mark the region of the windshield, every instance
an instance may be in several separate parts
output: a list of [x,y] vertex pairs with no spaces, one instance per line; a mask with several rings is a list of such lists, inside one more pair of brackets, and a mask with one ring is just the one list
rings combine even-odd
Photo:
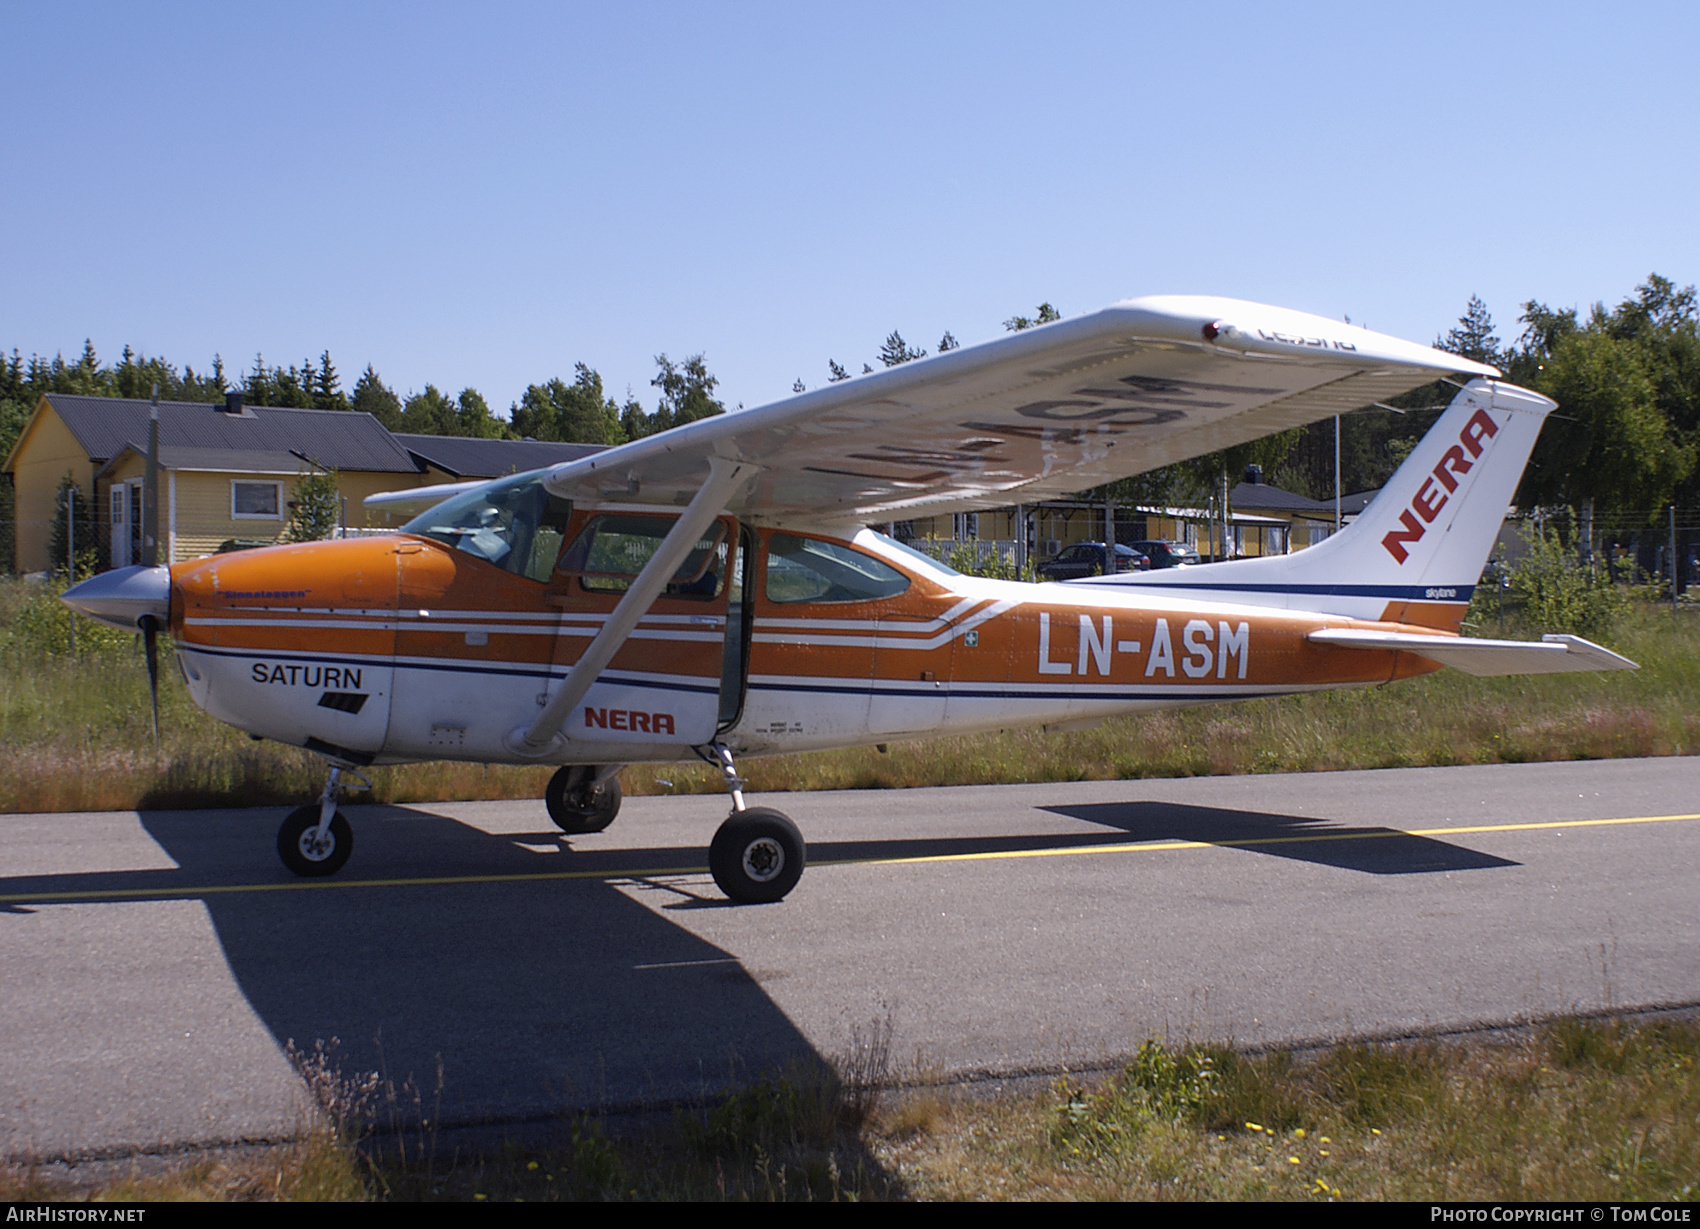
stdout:
[[571,502],[549,494],[542,485],[544,471],[535,471],[482,486],[439,504],[405,524],[401,531],[432,538],[511,573],[539,582],[549,580],[571,513]]

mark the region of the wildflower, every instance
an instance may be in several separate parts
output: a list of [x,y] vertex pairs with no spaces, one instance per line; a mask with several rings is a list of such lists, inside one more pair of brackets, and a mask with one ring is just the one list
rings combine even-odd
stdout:
[[1261,1125],[1251,1121],[1247,1121],[1245,1124],[1246,1129],[1255,1132],[1262,1132],[1264,1129]]
[[1301,1164],[1300,1158],[1296,1156],[1289,1156],[1288,1159],[1290,1163],[1296,1165]]

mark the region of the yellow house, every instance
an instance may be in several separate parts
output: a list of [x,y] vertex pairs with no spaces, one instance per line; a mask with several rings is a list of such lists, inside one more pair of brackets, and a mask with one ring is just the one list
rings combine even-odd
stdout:
[[[160,537],[162,561],[175,562],[213,552],[226,540],[277,541],[286,526],[294,481],[321,466],[336,470],[350,526],[366,526],[364,495],[422,483],[422,465],[367,413],[245,406],[235,393],[223,403],[160,402]],[[92,501],[104,561],[115,567],[140,561],[141,507],[150,411],[149,401],[49,393],[41,399],[4,464],[13,477],[16,509],[16,569],[21,572],[48,570],[59,562],[48,557],[57,490],[67,474]]]
[[[368,413],[244,405],[239,393],[222,403],[160,402],[160,536],[162,561],[176,562],[215,552],[226,543],[276,542],[286,527],[295,481],[320,467],[335,470],[348,530],[391,529],[412,513],[367,512],[362,499],[378,492],[520,472],[578,458],[599,446],[532,440],[498,440],[392,434]],[[104,567],[141,562],[142,506],[150,401],[49,393],[41,399],[4,465],[15,481],[17,571],[46,571],[62,562],[48,557],[56,494],[66,474],[93,503]]]

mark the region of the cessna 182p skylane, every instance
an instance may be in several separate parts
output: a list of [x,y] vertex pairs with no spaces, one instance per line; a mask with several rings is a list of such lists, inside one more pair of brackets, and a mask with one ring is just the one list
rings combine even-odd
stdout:
[[[737,902],[778,901],[799,881],[806,849],[795,824],[776,810],[746,807],[735,758],[1027,724],[1087,724],[1121,712],[1388,682],[1450,666],[1480,674],[1633,668],[1627,660],[1573,636],[1528,643],[1459,638],[1463,613],[1551,401],[1499,381],[1492,367],[1314,316],[1225,298],[1151,297],[687,426],[547,469],[486,482],[376,495],[368,504],[427,506],[394,536],[273,547],[98,575],[64,595],[78,611],[128,629],[169,628],[191,697],[211,714],[242,729],[318,752],[331,766],[321,799],[292,813],[278,836],[282,859],[300,875],[332,874],[348,860],[353,834],[337,807],[342,774],[369,765],[433,759],[560,765],[544,801],[567,832],[600,831],[618,811],[621,765],[698,756],[720,768],[735,808],[711,841],[710,866],[719,887]],[[1472,377],[1362,518],[1338,535],[1297,554],[1080,583],[1034,585],[962,576],[866,527],[871,523],[1052,498],[1369,404],[1454,373]]]

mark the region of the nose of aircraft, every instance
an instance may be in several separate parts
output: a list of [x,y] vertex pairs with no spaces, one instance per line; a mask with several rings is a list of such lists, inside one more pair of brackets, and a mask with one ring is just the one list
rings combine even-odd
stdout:
[[165,566],[148,567],[137,565],[111,570],[74,585],[61,596],[61,600],[75,611],[101,623],[129,632],[137,631],[142,617],[151,615],[162,625],[169,618],[170,572]]

